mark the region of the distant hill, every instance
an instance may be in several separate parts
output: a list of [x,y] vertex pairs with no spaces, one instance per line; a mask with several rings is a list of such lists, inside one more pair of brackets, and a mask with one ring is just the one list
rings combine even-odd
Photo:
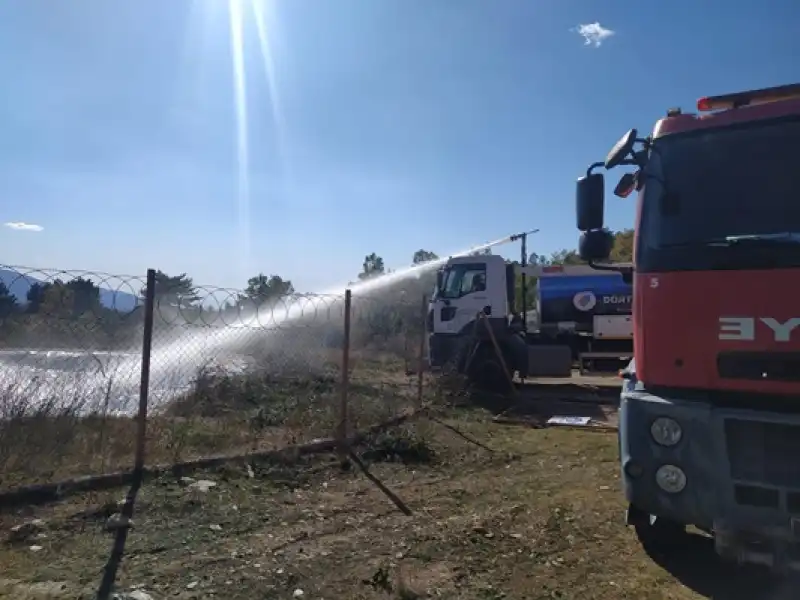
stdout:
[[[0,279],[8,288],[11,294],[15,296],[20,303],[25,303],[28,291],[34,283],[44,283],[44,281],[31,276],[14,271],[5,269],[0,269]],[[100,290],[100,300],[102,305],[108,308],[113,308],[121,312],[129,312],[133,310],[137,304],[138,300],[136,295],[122,291],[117,291],[101,287]]]

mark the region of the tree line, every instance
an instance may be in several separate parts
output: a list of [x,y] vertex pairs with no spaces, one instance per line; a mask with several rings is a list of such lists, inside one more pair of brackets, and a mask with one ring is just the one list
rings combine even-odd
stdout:
[[[5,282],[0,281],[0,318],[21,314],[33,315],[40,314],[62,317],[77,317],[86,313],[100,313],[105,308],[112,310],[115,306],[102,306],[100,286],[88,278],[77,277],[70,280],[56,279],[44,282],[35,282],[31,284],[23,301],[16,297]],[[296,291],[292,281],[275,274],[260,273],[248,279],[245,289],[235,293],[214,289],[208,290],[207,296],[217,292],[225,309],[266,304],[279,299],[294,295]],[[181,309],[200,308],[213,311],[215,302],[203,303],[207,299],[189,275],[185,273],[170,275],[160,270],[155,273],[154,295],[160,308],[172,307]],[[360,282],[387,273],[383,259],[374,252],[366,256],[357,277]],[[439,259],[434,252],[421,249],[415,252],[411,264],[415,265]],[[138,293],[137,304],[144,304],[145,290],[143,286]],[[110,290],[111,299],[125,290]]]
[[[112,310],[113,306],[102,307],[100,286],[86,277],[77,277],[68,281],[58,280],[34,283],[29,287],[24,303],[13,295],[5,283],[0,280],[0,317],[7,317],[14,314],[47,314],[62,317],[75,317],[92,312],[102,312],[103,307]],[[260,273],[250,278],[242,291],[224,300],[232,307],[236,305],[262,305],[297,293],[292,281],[279,275]],[[155,280],[155,296],[160,306],[184,309],[202,306],[205,299],[191,277],[185,273],[172,276],[157,270]],[[529,264],[550,265],[576,265],[582,262],[575,250],[562,249],[547,256],[534,253],[529,256]],[[633,251],[633,229],[617,232],[611,258],[615,262],[631,262]],[[373,252],[365,256],[361,270],[357,275],[357,281],[364,281],[391,272],[386,269],[384,260],[378,253]],[[439,256],[433,251],[420,249],[413,253],[411,264],[418,265],[437,260]],[[145,290],[141,289],[139,293],[139,304],[143,301]],[[491,254],[491,249],[484,249],[475,254]]]
[[[77,277],[67,281],[59,279],[31,283],[24,302],[12,294],[6,283],[0,281],[0,332],[8,336],[11,329],[42,323],[36,317],[56,318],[93,329],[103,335],[112,336],[127,327],[135,328],[139,322],[140,316],[126,314],[117,306],[110,305],[118,295],[106,292],[106,303],[102,301],[101,289],[96,283],[86,277]],[[276,274],[267,275],[262,272],[250,278],[243,290],[232,293],[200,290],[188,274],[171,275],[157,270],[154,291],[160,318],[169,322],[169,313],[179,313],[182,320],[204,319],[204,313],[249,311],[277,303],[297,293],[292,281]],[[432,270],[413,280],[398,282],[405,303],[416,306],[423,294],[429,294],[433,288],[436,273]],[[529,264],[552,265],[572,265],[581,263],[576,251],[563,249],[546,256],[534,253],[529,256]],[[633,230],[624,230],[616,233],[612,260],[616,262],[631,262],[633,250]],[[361,270],[357,275],[357,281],[365,281],[388,273],[383,257],[373,252],[364,257]],[[420,249],[412,254],[411,265],[418,265],[438,260],[439,256],[433,251]],[[396,286],[392,286],[375,298],[387,303],[400,302]],[[536,279],[529,279],[527,305],[532,307],[536,294]],[[516,277],[518,307],[522,298],[521,277]],[[143,304],[145,290],[141,289],[134,301],[140,308]],[[491,254],[491,249],[484,249],[475,254]],[[219,295],[212,301],[212,294]]]
[[21,303],[17,297],[13,295],[5,283],[0,280],[0,317],[7,317],[19,313],[30,314],[49,313],[61,316],[77,316],[83,313],[88,312],[101,305],[100,296],[100,287],[90,280],[80,276],[65,282],[60,279],[49,282],[35,282],[30,285],[27,292],[25,302]]
[[[422,296],[432,293],[436,273],[428,270],[417,279],[408,279],[389,287],[378,294],[371,310],[365,311],[368,322],[363,334],[370,338],[380,337],[386,340],[404,331],[413,333],[421,328],[419,303]],[[584,264],[575,250],[562,249],[547,255],[533,253],[528,257],[528,264],[547,266]],[[612,262],[632,262],[634,234],[633,229],[626,229],[615,233],[613,250],[610,257]],[[389,273],[385,267],[383,258],[374,252],[365,257],[358,279],[362,281]],[[537,277],[528,277],[525,288],[526,306],[531,309],[534,305],[537,293]],[[437,260],[439,256],[431,251],[420,249],[412,256],[412,264],[417,265]],[[515,304],[518,309],[522,307],[523,289],[521,275],[517,275],[515,281]],[[479,255],[490,255],[492,250],[487,248],[473,253]],[[519,259],[507,263],[520,264]],[[403,287],[399,295],[398,287]]]

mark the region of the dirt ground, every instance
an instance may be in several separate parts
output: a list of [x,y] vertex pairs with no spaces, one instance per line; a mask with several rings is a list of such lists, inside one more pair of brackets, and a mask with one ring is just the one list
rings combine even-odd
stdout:
[[621,385],[621,381],[617,373],[589,372],[580,375],[579,370],[574,370],[570,378],[553,378],[543,377],[526,379],[527,383],[541,387],[551,386],[569,386],[587,388],[614,388],[619,389]]
[[[380,452],[381,440],[359,450],[372,471],[408,505],[413,515],[405,516],[356,469],[344,473],[332,455],[299,459],[283,464],[259,464],[191,474],[191,480],[172,476],[147,483],[141,492],[118,580],[119,598],[325,599],[329,600],[445,598],[487,600],[514,599],[748,599],[783,600],[797,596],[793,584],[773,582],[760,572],[728,569],[716,564],[708,539],[697,536],[677,560],[648,556],[622,521],[624,507],[618,476],[616,435],[612,432],[541,429],[497,424],[483,410],[453,409],[445,421],[492,450],[473,444],[438,423],[422,418],[391,434],[407,441],[400,456],[410,464],[391,462]],[[12,598],[93,598],[113,540],[102,528],[124,490],[100,497],[75,497],[55,506],[38,508],[12,515],[0,515],[0,537],[9,538],[11,526],[28,523],[26,536],[0,543],[0,596]]]

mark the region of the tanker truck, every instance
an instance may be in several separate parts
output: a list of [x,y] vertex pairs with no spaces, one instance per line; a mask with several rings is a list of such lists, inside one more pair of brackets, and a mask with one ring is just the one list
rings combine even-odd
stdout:
[[[523,379],[527,377],[570,377],[576,362],[582,366],[586,360],[605,359],[629,359],[632,354],[631,288],[616,271],[599,272],[587,266],[548,266],[511,264],[499,255],[450,257],[437,274],[437,283],[429,305],[427,321],[429,367],[433,370],[451,369],[466,376],[477,385],[493,389],[507,389],[509,384],[504,370]],[[525,306],[520,312],[515,305],[515,286],[517,274],[538,279],[534,305],[529,312]],[[492,340],[493,336],[500,350],[499,356]]]
[[[633,354],[632,287],[618,271],[599,271],[587,265],[556,265],[548,266],[523,267],[525,273],[538,278],[536,293],[536,314],[533,321],[529,320],[529,343],[544,345],[564,343],[570,346],[573,360],[583,372],[584,367],[594,365],[595,361],[611,361],[629,360]],[[628,264],[618,263],[617,268],[627,268]],[[620,366],[614,363],[614,371]]]

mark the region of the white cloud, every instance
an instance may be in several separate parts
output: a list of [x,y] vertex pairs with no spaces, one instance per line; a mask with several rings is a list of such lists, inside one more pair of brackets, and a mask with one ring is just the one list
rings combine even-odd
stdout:
[[591,45],[598,47],[608,38],[615,34],[613,30],[605,28],[598,22],[586,24],[581,24],[572,30],[577,33],[585,39],[585,45]]
[[5,222],[4,226],[12,229],[20,231],[41,232],[44,228],[38,224],[34,224],[22,222]]

